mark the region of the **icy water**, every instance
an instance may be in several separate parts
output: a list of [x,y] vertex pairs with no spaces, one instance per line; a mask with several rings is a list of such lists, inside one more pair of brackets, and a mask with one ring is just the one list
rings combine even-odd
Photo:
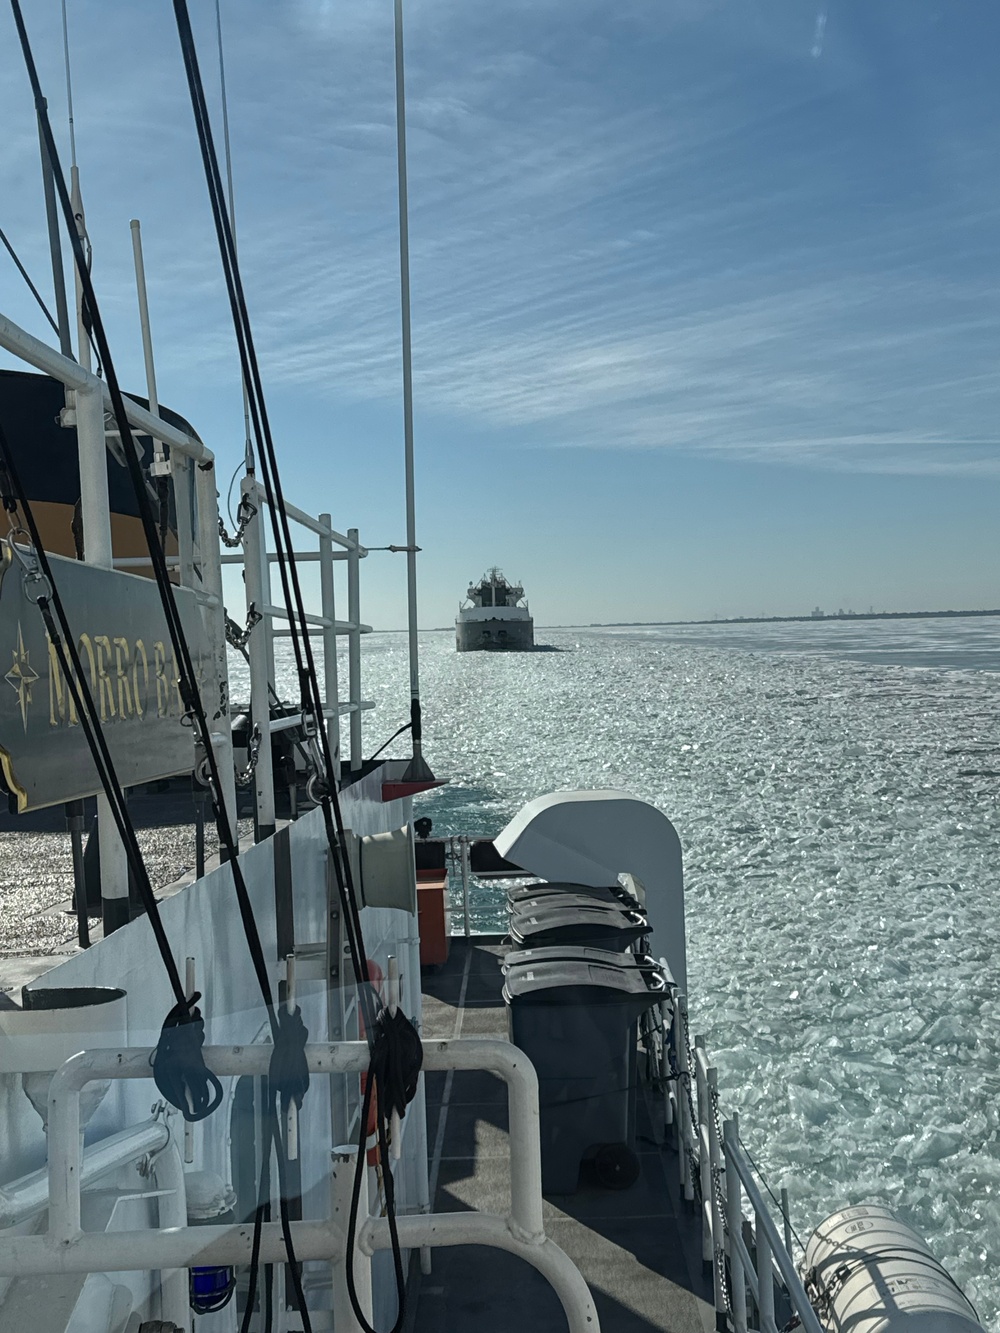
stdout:
[[[539,631],[539,639],[562,651],[515,655],[456,654],[449,633],[422,635],[426,750],[450,786],[420,802],[439,832],[495,833],[528,798],[559,788],[615,786],[654,802],[674,821],[685,850],[692,1019],[719,1067],[722,1102],[741,1113],[742,1135],[774,1187],[787,1184],[800,1236],[835,1207],[871,1198],[888,1202],[927,1237],[991,1329],[1000,1330],[1000,948],[997,800],[1000,791],[1000,620],[984,619]],[[365,753],[373,751],[406,716],[406,648],[403,635],[375,634],[364,645],[365,695],[381,703],[365,720]],[[502,921],[495,887],[476,896],[476,923],[486,928]]]

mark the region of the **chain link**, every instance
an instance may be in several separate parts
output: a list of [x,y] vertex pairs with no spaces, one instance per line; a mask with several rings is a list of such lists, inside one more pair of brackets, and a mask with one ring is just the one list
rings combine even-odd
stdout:
[[733,1310],[728,1272],[726,1268],[724,1246],[716,1245],[714,1249],[715,1262],[718,1270],[720,1289],[722,1293],[727,1316],[733,1324]]
[[247,613],[246,626],[242,629],[227,613],[225,617],[225,632],[227,643],[238,651],[243,652],[255,627],[263,619],[263,615],[256,610],[255,604],[251,603]]
[[246,530],[249,524],[259,511],[246,494],[242,496],[237,512],[237,529],[232,537],[228,534],[223,519],[219,516],[219,535],[224,545],[229,548],[234,548],[241,545]]
[[248,759],[246,767],[241,771],[236,772],[235,779],[237,787],[245,788],[251,785],[258,762],[261,745],[261,731],[259,725],[255,724],[249,737],[247,747]]

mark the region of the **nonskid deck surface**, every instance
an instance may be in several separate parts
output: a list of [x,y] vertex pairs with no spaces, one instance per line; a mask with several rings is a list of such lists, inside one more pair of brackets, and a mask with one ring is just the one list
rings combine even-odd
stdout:
[[[643,1173],[630,1191],[607,1191],[582,1176],[578,1194],[544,1199],[545,1233],[567,1252],[583,1273],[593,1294],[604,1333],[711,1333],[715,1327],[710,1281],[703,1272],[697,1216],[676,1195],[677,1159],[672,1149],[655,1145],[641,1108],[638,1145]],[[506,1213],[509,1200],[506,1084],[487,1071],[427,1074],[428,1127],[434,1211],[476,1210]],[[472,1246],[434,1250],[432,1275],[415,1280],[410,1333],[438,1333],[444,1329],[476,1329],[478,1333],[552,1333],[566,1326],[559,1301],[545,1280],[522,1260],[492,1248]],[[454,939],[448,963],[436,974],[424,976],[424,1038],[507,1037],[500,964],[505,949],[494,943]]]

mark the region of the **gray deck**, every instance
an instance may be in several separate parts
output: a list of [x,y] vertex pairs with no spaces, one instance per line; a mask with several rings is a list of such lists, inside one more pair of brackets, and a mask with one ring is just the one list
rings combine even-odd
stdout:
[[[710,1280],[703,1271],[697,1215],[677,1196],[677,1157],[671,1148],[655,1146],[640,1100],[639,1148],[642,1165],[640,1181],[629,1191],[608,1191],[587,1180],[585,1167],[578,1194],[545,1199],[545,1232],[571,1256],[591,1287],[604,1333],[715,1333]],[[432,1275],[413,1279],[408,1326],[412,1333],[474,1330],[478,1333],[546,1333],[566,1327],[561,1306],[544,1279],[523,1261],[498,1250],[474,1246],[435,1250]],[[507,1212],[509,1194],[506,1086],[489,1072],[454,1072],[427,1075],[428,1134],[432,1152],[433,1210]],[[493,942],[455,939],[448,964],[439,973],[424,976],[424,1035],[428,1038],[507,1035],[499,966],[504,950]]]

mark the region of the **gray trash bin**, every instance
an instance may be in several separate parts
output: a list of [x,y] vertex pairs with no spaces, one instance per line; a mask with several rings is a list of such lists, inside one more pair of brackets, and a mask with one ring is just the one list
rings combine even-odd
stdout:
[[550,905],[541,900],[525,911],[511,915],[509,922],[509,935],[514,949],[573,944],[622,952],[647,935],[650,929],[645,915],[640,910],[621,908],[615,905],[557,896]]
[[509,965],[503,992],[507,1003],[510,1040],[529,1056],[538,1074],[543,1193],[568,1194],[577,1190],[581,1161],[593,1159],[599,1180],[608,1187],[628,1188],[638,1176],[639,1165],[634,1150],[635,1025],[640,1015],[663,998],[667,985],[660,969],[630,962],[626,956],[611,954],[611,961],[595,961],[590,957],[537,959]]

